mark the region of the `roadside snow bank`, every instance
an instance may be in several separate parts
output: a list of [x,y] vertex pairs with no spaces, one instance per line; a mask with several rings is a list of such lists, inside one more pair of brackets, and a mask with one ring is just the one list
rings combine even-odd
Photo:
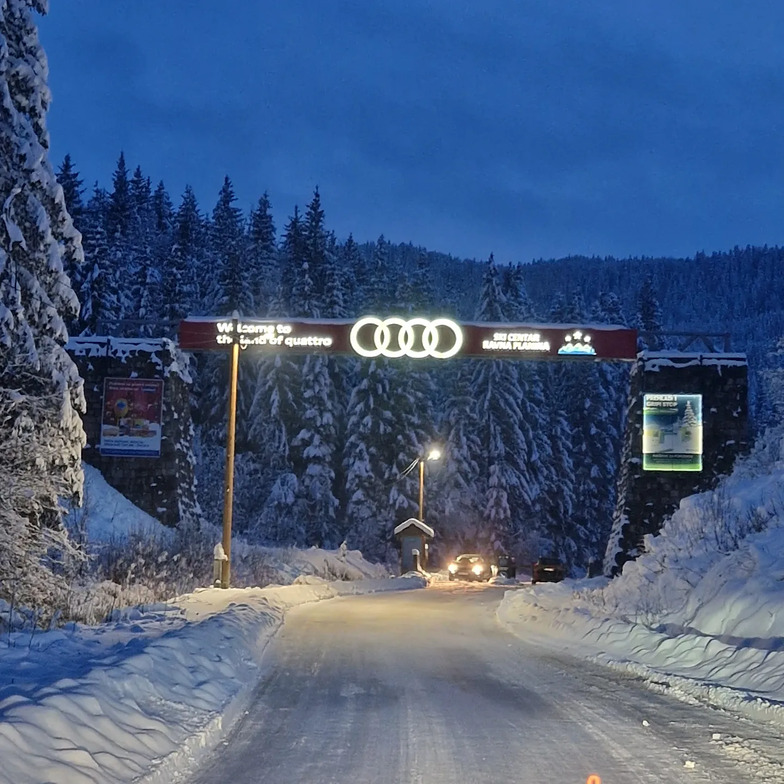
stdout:
[[757,714],[784,724],[784,492],[784,471],[779,467],[764,477],[735,476],[724,482],[717,491],[686,498],[658,537],[646,537],[646,554],[624,566],[623,574],[611,581],[604,578],[537,586],[507,593],[498,610],[499,620],[521,638],[555,641],[561,648],[639,675],[652,685],[686,699],[696,699],[733,710]]
[[205,589],[183,596],[169,604],[118,611],[113,622],[95,628],[75,625],[42,634],[15,633],[0,641],[0,783],[13,784],[128,782],[170,782],[178,770],[215,744],[243,711],[260,676],[264,649],[291,607],[344,595],[425,587],[425,580],[418,577],[329,582],[310,577],[295,585],[244,589]]

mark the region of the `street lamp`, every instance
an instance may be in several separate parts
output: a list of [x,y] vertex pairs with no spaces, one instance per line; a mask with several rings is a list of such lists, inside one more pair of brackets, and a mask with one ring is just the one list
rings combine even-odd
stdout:
[[407,476],[419,465],[419,519],[424,523],[424,465],[426,461],[439,460],[442,455],[441,451],[437,448],[431,448],[427,453],[414,459],[399,476],[400,479]]
[[419,519],[424,523],[424,467],[426,461],[435,460],[439,460],[441,457],[441,453],[439,449],[433,447],[425,457],[419,457]]

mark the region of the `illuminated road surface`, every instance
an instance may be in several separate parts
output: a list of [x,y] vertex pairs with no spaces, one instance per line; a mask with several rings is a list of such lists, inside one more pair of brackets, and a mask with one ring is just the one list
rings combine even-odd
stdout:
[[771,731],[704,707],[688,705],[643,688],[631,678],[523,642],[502,630],[493,613],[504,592],[501,587],[443,583],[430,589],[335,599],[298,608],[291,613],[267,654],[270,669],[249,710],[226,741],[188,781],[197,784],[325,784],[332,782],[363,784],[434,784],[518,782],[525,784],[584,784],[591,773],[600,776],[602,784],[687,782],[691,784],[778,781],[782,770],[750,771],[736,759],[755,756],[753,748],[737,738],[750,728],[757,732],[753,744],[782,745]]

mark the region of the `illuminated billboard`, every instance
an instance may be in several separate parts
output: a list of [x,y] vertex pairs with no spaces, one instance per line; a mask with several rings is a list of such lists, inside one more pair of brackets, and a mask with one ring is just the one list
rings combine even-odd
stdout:
[[635,330],[611,325],[582,326],[545,324],[458,323],[446,317],[365,316],[355,321],[347,320],[288,319],[284,320],[195,317],[183,320],[180,325],[179,346],[186,350],[227,350],[236,344],[243,350],[288,354],[331,353],[371,358],[380,357],[391,359],[403,358],[415,360],[461,358],[548,360],[635,360],[637,353],[637,338]]
[[649,471],[702,471],[703,436],[702,396],[694,394],[645,394],[643,402],[643,469]]

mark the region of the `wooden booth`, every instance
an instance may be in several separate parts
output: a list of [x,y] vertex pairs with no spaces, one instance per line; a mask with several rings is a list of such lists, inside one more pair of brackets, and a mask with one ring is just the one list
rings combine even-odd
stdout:
[[435,533],[433,529],[417,518],[409,518],[394,529],[394,533],[401,556],[401,574],[413,571],[422,571],[427,569],[429,543],[434,537]]

